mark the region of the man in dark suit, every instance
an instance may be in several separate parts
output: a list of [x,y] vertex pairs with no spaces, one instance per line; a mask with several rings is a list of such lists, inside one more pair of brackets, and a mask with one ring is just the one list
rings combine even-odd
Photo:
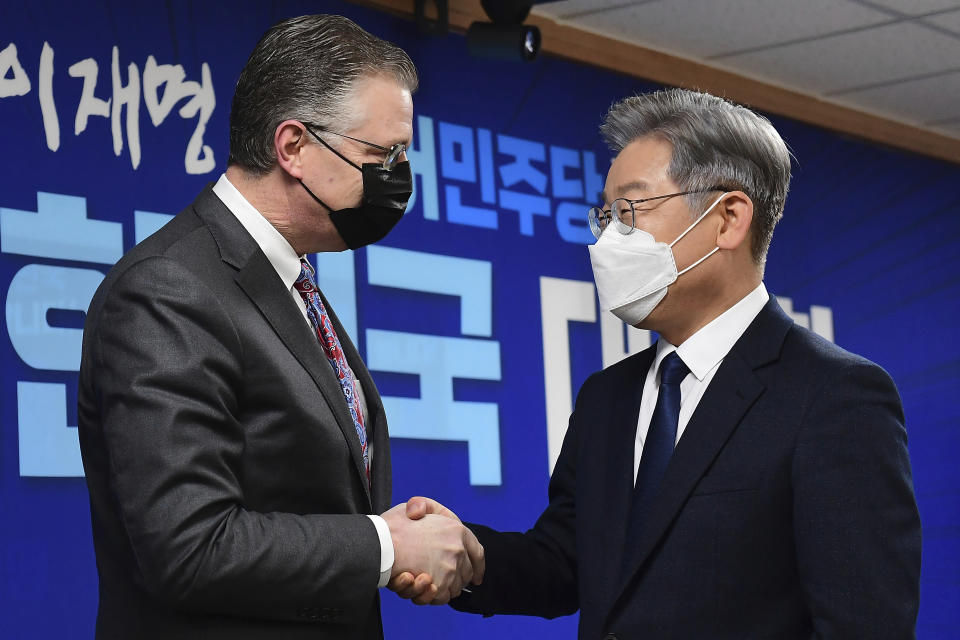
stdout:
[[445,601],[482,575],[482,550],[472,533],[457,522],[438,516],[415,522],[406,519],[402,504],[391,509],[391,471],[387,421],[371,376],[317,285],[305,254],[359,247],[382,238],[401,217],[412,187],[405,149],[412,134],[412,101],[418,74],[405,52],[338,16],[306,16],[280,22],[261,39],[240,76],[231,110],[230,162],[225,174],[160,231],[130,251],[110,272],[92,301],[85,327],[79,393],[79,430],[90,498],[100,589],[97,638],[382,638],[378,588],[404,570],[432,577],[431,595]]
[[[456,609],[477,613],[561,616],[580,610],[580,638],[913,638],[918,604],[920,525],[913,492],[901,403],[893,382],[881,368],[795,325],[765,290],[762,279],[771,233],[783,210],[790,177],[790,153],[770,122],[748,110],[707,94],[672,89],[630,98],[613,105],[601,130],[616,155],[606,180],[603,206],[590,211],[590,223],[599,241],[589,248],[602,308],[628,323],[660,334],[656,345],[591,376],[581,388],[549,487],[549,506],[527,533],[502,533],[470,524],[485,548],[487,569],[483,585],[451,602]],[[409,501],[410,515],[446,513],[432,500]],[[411,586],[401,595],[428,600]]]

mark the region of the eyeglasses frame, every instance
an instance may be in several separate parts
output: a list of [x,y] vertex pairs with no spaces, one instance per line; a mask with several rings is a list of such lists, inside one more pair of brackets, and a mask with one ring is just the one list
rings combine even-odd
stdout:
[[623,231],[619,225],[617,228],[622,235],[629,235],[635,229],[636,213],[634,205],[639,203],[698,193],[707,193],[713,191],[730,191],[720,186],[715,186],[707,189],[692,190],[638,199],[617,198],[611,202],[611,209],[604,209],[599,206],[591,207],[588,211],[588,221],[590,229],[595,238],[599,239],[600,236],[609,224],[609,222],[601,227],[599,221],[599,215],[594,214],[595,211],[600,213],[607,214],[612,219],[612,209],[615,202],[622,201],[629,203],[631,215],[631,223],[629,227],[617,215],[617,219],[623,227],[628,227],[627,231]]
[[322,144],[339,157],[359,170],[362,170],[360,166],[348,159],[335,149],[314,131],[314,128],[319,131],[348,139],[368,146],[387,153],[382,165],[383,169],[391,172],[396,165],[399,158],[407,149],[405,143],[397,143],[388,148],[381,145],[327,129],[311,123],[302,122],[306,130]]

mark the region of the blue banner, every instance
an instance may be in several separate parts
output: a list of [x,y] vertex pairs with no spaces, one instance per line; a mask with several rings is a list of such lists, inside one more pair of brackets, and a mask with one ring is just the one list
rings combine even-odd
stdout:
[[[410,157],[417,189],[407,215],[386,241],[361,251],[316,255],[319,282],[370,366],[384,399],[392,436],[395,502],[417,494],[434,496],[465,519],[512,531],[529,528],[546,504],[546,487],[576,391],[590,373],[650,344],[651,336],[598,311],[587,251],[586,207],[597,203],[611,155],[599,140],[598,125],[611,101],[655,85],[560,59],[544,58],[530,64],[497,63],[469,58],[463,36],[423,37],[411,22],[342,2],[235,2],[228,12],[213,3],[13,2],[0,6],[0,293],[5,314],[0,349],[0,626],[8,638],[92,638],[97,601],[97,578],[76,425],[76,390],[84,312],[105,273],[120,256],[192,201],[226,167],[229,104],[238,74],[261,33],[281,18],[306,13],[341,13],[408,51],[421,72]],[[960,609],[960,485],[958,408],[952,401],[960,376],[960,347],[957,343],[960,167],[876,146],[782,118],[771,117],[797,158],[785,215],[773,238],[765,281],[795,321],[887,368],[902,392],[924,534],[922,596],[918,634],[925,639],[954,637]],[[576,616],[552,621],[514,617],[483,619],[439,607],[418,608],[385,592],[383,611],[388,639],[427,634],[440,638],[574,638]]]

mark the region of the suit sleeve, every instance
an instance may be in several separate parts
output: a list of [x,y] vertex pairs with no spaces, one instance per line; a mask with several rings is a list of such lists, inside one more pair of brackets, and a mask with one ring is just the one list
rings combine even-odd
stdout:
[[131,267],[116,281],[104,301],[93,341],[95,384],[100,401],[103,440],[109,462],[109,483],[145,589],[180,609],[275,619],[330,619],[368,615],[377,591],[380,551],[376,527],[366,515],[261,513],[245,509],[240,473],[244,442],[239,393],[243,381],[242,343],[228,313],[206,285],[192,273],[167,258],[150,258]]
[[815,638],[913,638],[918,606],[921,538],[919,517],[913,490],[902,406],[893,382],[883,369],[862,361],[825,380],[802,421],[795,452],[792,474],[794,487],[794,524],[800,577],[812,616]]
[[[481,525],[468,524],[485,548],[486,568],[483,584],[451,601],[451,606],[457,610],[490,616],[496,614],[518,614],[553,618],[574,613],[579,609],[577,574],[575,520],[575,504],[578,446],[578,411],[576,407],[569,421],[562,448],[549,483],[549,504],[532,529],[525,532],[499,532]],[[580,406],[589,379],[582,387],[576,405]]]

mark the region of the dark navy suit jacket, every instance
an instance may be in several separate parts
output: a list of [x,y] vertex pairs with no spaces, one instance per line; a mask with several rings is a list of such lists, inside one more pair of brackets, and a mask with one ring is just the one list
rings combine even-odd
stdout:
[[453,601],[454,608],[490,615],[501,613],[556,617],[580,610],[580,638],[912,638],[917,614],[920,564],[920,523],[914,497],[901,402],[893,382],[881,368],[793,324],[772,298],[725,358],[691,418],[671,460],[649,519],[636,539],[624,540],[633,482],[633,452],[643,381],[655,353],[655,346],[591,376],[581,388],[549,489],[549,504],[533,528],[525,533],[503,533],[471,524],[487,552],[485,584]]

